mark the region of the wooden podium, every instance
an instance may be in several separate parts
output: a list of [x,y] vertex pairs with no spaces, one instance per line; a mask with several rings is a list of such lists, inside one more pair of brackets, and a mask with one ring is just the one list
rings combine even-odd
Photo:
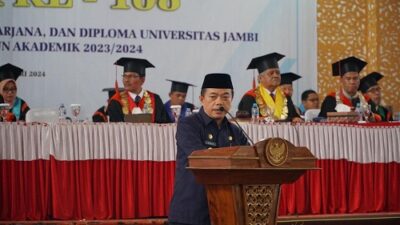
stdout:
[[280,184],[291,183],[295,181],[308,170],[315,169],[316,159],[306,147],[296,147],[286,140],[279,138],[271,138],[259,142],[252,146],[239,146],[219,148],[194,151],[189,157],[189,169],[193,172],[198,182],[205,185],[207,193],[210,217],[213,225],[271,225],[276,224],[276,219],[280,193]]

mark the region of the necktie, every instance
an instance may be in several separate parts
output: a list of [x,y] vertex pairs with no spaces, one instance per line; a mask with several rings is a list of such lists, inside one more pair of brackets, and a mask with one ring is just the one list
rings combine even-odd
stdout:
[[135,98],[135,103],[138,104],[140,102],[141,98],[138,94]]
[[275,101],[275,95],[272,93],[270,93],[271,98]]

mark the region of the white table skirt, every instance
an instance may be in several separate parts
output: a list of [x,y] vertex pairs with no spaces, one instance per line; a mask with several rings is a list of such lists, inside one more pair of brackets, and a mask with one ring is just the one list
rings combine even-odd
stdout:
[[[175,135],[176,131],[176,124],[137,124],[115,123],[79,124],[56,124],[48,125],[38,124],[0,123],[0,159],[26,161],[40,159],[48,159],[52,156],[59,160],[119,159],[134,160],[167,161],[174,161],[176,153]],[[400,124],[389,126],[363,126],[328,124],[297,124],[284,123],[280,124],[244,124],[243,128],[255,142],[272,137],[280,137],[286,139],[295,145],[308,147],[318,159],[346,159],[350,161],[362,163],[381,162],[400,162]]]

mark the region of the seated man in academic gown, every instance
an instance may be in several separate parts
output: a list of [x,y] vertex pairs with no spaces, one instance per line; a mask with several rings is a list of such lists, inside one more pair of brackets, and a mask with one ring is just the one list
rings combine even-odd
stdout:
[[172,82],[171,86],[171,90],[169,94],[170,100],[167,101],[164,105],[166,111],[168,115],[171,122],[175,122],[175,117],[171,111],[171,105],[180,105],[181,107],[181,112],[179,118],[184,118],[188,108],[191,112],[194,108],[194,105],[185,101],[186,99],[188,88],[189,86],[193,86],[195,85],[183,82],[171,80],[166,80]]
[[327,95],[322,103],[321,110],[319,117],[327,117],[327,112],[334,112],[341,111],[347,107],[349,110],[348,111],[355,109],[358,103],[360,107],[364,107],[368,105],[368,100],[358,90],[360,82],[360,77],[359,72],[365,67],[367,63],[353,56],[341,60],[332,64],[332,68],[333,76],[340,76],[340,80],[341,86],[340,91],[332,92]]
[[292,97],[293,93],[293,82],[301,78],[302,77],[294,73],[290,72],[287,73],[282,73],[281,76],[281,80],[280,87],[284,93],[287,97]]
[[158,95],[143,88],[142,87],[145,81],[145,70],[150,67],[154,67],[150,62],[145,59],[131,58],[120,58],[115,64],[124,67],[123,79],[124,91],[120,93],[116,93],[111,99],[108,106],[107,111],[111,122],[123,122],[125,115],[137,113],[151,113],[151,121],[154,123],[167,123],[169,120],[161,99]]
[[375,121],[379,122],[380,121],[393,121],[391,113],[388,109],[381,105],[381,89],[379,86],[378,81],[383,78],[383,75],[377,72],[373,72],[363,77],[360,81],[360,85],[359,90],[364,94],[365,98],[369,98],[371,101],[369,102],[371,106],[371,110],[374,114]]
[[[104,105],[101,107],[93,114],[92,119],[93,122],[108,122],[108,117],[107,111],[108,103],[112,97],[116,93],[115,88],[105,88],[101,91],[106,92],[108,92],[108,97],[106,105]],[[119,88],[119,92],[121,92],[124,90],[123,88]]]
[[[280,87],[284,93],[286,97],[290,97],[291,98],[293,94],[293,82],[301,78],[301,76],[291,72],[287,72],[289,73],[282,73],[281,76],[281,80]],[[296,112],[296,113],[300,115],[300,110],[299,108],[295,106]]]
[[272,53],[252,59],[247,69],[258,69],[259,74],[258,79],[260,84],[254,89],[248,91],[242,98],[238,107],[239,111],[247,111],[251,116],[251,110],[253,103],[257,103],[261,117],[271,117],[275,120],[279,120],[297,122],[303,121],[297,113],[290,97],[285,96],[282,90],[279,86],[281,82],[281,76],[278,61],[285,56],[278,53]]

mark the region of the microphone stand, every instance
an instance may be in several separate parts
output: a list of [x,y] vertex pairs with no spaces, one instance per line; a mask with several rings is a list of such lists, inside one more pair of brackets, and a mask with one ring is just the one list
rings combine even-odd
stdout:
[[245,136],[248,140],[248,142],[252,145],[250,146],[254,146],[254,142],[253,141],[245,131],[240,125],[234,117],[227,111],[225,109],[222,105],[219,109],[220,111],[225,112],[227,113],[239,128],[241,131]]

